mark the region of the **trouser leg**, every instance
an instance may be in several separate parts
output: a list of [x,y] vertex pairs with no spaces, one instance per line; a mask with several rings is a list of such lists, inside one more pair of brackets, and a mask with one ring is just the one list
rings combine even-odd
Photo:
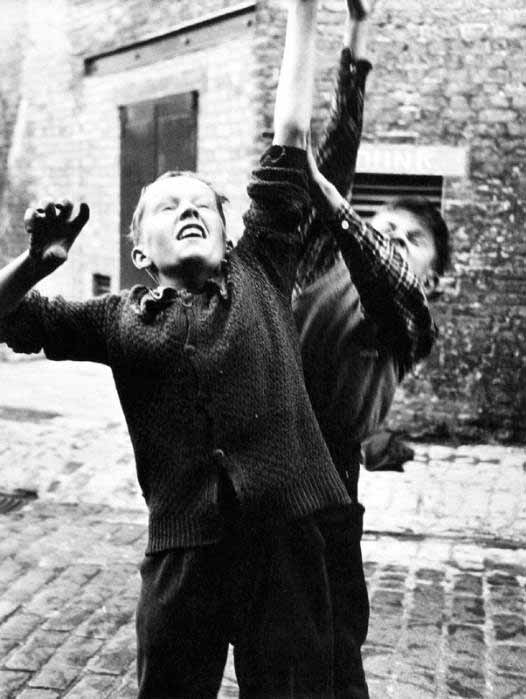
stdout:
[[224,574],[225,556],[221,544],[205,547],[173,550],[146,557],[141,567],[142,585],[136,620],[138,647],[137,667],[138,671],[139,699],[204,699],[217,696],[220,686],[228,648],[228,622],[230,618],[227,599],[224,593]]
[[361,648],[367,634],[369,615],[369,604],[361,552],[361,541],[364,509],[359,503],[350,506],[320,514],[317,519],[326,543],[325,555],[332,603],[334,632],[334,682],[335,696],[339,699],[364,699],[369,696],[362,663]]
[[276,699],[284,698],[325,699],[332,697],[333,645],[332,610],[324,553],[325,543],[312,516],[289,524],[278,531],[265,535],[250,551],[243,561],[244,572],[238,578],[247,581],[237,597],[243,612],[235,643],[234,654],[241,699],[261,697]]

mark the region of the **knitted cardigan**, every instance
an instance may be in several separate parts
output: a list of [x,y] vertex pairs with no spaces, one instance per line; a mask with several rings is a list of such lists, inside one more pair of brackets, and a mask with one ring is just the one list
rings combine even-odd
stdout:
[[306,392],[290,300],[298,258],[298,226],[308,206],[305,152],[297,149],[272,147],[265,155],[248,188],[252,204],[244,217],[245,235],[224,262],[225,295],[215,283],[208,284],[200,295],[168,288],[152,294],[145,286],[81,302],[45,298],[32,291],[0,325],[0,339],[18,351],[35,352],[43,348],[48,358],[96,361],[111,367],[135,453],[138,479],[150,512],[147,553],[214,542],[222,536],[223,525],[218,494],[221,474],[230,478],[239,502],[241,515],[249,525],[268,526],[350,501],[329,455]]

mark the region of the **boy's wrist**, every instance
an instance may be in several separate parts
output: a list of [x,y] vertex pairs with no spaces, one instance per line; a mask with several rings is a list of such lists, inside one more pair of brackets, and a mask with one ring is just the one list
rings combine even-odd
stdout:
[[47,276],[56,269],[56,265],[50,268],[50,264],[43,259],[42,256],[35,253],[28,249],[26,253],[26,257],[23,261],[23,271],[28,284],[33,286]]

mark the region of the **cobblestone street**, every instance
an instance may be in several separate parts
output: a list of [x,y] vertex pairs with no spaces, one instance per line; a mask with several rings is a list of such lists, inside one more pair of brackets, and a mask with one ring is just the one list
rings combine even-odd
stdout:
[[[0,492],[35,491],[39,497],[20,509],[0,515],[0,697],[28,699],[134,697],[136,693],[134,611],[139,585],[138,565],[145,547],[146,513],[135,483],[133,461],[123,420],[108,370],[92,365],[59,364],[37,361],[0,364]],[[453,446],[416,444],[414,460],[405,466],[405,473],[363,473],[360,495],[367,509],[363,550],[371,604],[371,625],[363,655],[372,698],[478,697],[497,699],[526,697],[526,551],[525,450],[487,445]],[[221,697],[238,696],[231,657],[225,673]]]

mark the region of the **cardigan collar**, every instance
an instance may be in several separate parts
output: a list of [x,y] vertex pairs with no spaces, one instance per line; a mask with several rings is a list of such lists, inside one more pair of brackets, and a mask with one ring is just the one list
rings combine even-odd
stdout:
[[[177,299],[181,299],[183,303],[191,298],[195,294],[187,289],[177,289],[173,287],[160,285],[153,289],[138,285],[131,290],[131,298],[135,310],[140,317],[146,320],[155,317],[159,311],[167,307]],[[201,293],[206,292],[210,297],[217,294],[221,300],[227,301],[229,297],[230,278],[228,253],[227,256],[222,260],[220,270],[214,275],[207,279]]]

